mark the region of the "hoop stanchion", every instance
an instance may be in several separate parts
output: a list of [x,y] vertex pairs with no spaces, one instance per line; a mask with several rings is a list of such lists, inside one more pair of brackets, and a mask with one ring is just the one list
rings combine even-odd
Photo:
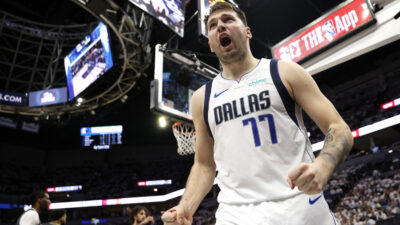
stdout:
[[195,146],[196,136],[195,132],[194,127],[192,124],[177,122],[172,125],[172,127],[173,133],[177,141],[178,148],[177,149],[178,154],[183,155],[193,154],[195,151]]

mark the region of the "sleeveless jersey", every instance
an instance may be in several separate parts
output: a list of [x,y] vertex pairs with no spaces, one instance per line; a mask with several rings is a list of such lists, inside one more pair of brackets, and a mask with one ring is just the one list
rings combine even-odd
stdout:
[[261,59],[257,66],[250,72],[242,76],[240,81],[226,79],[220,74],[211,81],[206,84],[204,108],[204,118],[209,130],[210,134],[214,139],[214,158],[218,171],[217,182],[221,190],[218,197],[219,203],[234,204],[243,204],[290,198],[301,193],[298,189],[291,190],[286,180],[289,170],[303,162],[311,162],[315,160],[307,133],[303,123],[301,109],[291,98],[278,73],[278,60]]

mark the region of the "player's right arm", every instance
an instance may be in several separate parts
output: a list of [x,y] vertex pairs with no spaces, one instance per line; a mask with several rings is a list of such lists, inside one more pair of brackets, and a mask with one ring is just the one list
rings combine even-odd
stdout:
[[[203,112],[204,106],[205,86],[203,86],[194,93],[192,97],[192,116],[196,132],[196,142],[194,163],[190,172],[186,185],[186,189],[181,199],[179,205],[167,211],[163,216],[164,224],[172,224],[176,221],[180,224],[187,224],[188,221],[192,222],[192,217],[206,194],[211,190],[216,174],[216,167],[213,155],[213,148],[214,142],[208,131],[207,125],[204,120]],[[167,218],[167,215],[172,215],[176,218]]]

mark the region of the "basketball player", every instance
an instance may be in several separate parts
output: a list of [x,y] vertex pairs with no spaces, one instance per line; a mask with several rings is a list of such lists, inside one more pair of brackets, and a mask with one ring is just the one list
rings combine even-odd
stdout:
[[[243,12],[229,3],[219,2],[211,6],[209,15],[204,20],[207,28],[210,48],[218,57],[223,69],[218,76],[195,92],[192,98],[192,114],[196,132],[196,150],[194,162],[187,183],[185,192],[178,205],[163,214],[162,218],[165,225],[180,224],[191,224],[195,212],[202,200],[212,187],[216,172],[218,170],[217,182],[221,190],[218,197],[219,207],[216,213],[216,225],[242,225],[246,224],[259,225],[332,225],[336,224],[322,193],[329,178],[339,164],[345,160],[354,142],[349,128],[331,103],[320,91],[311,76],[299,65],[289,62],[254,58],[250,50],[249,41],[252,35]],[[325,145],[315,160],[302,119],[301,108],[305,111],[316,123],[326,136]]]
[[31,194],[30,199],[30,203],[32,206],[32,208],[23,213],[20,217],[17,222],[17,225],[40,225],[40,219],[39,214],[46,212],[48,210],[50,203],[49,194],[44,191],[36,191]]
[[133,209],[129,208],[128,211],[130,214],[130,220],[132,225],[139,225],[154,224],[155,222],[155,221],[152,215],[151,217],[149,211],[146,207],[142,206],[135,206]]
[[67,211],[64,209],[57,209],[59,210],[54,210],[50,211],[49,218],[49,222],[42,225],[65,225],[67,220]]

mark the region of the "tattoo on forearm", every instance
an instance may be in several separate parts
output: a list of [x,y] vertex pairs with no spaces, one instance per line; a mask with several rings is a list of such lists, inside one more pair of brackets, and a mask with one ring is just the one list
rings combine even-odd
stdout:
[[325,139],[325,143],[331,142],[333,139],[333,137],[331,133],[334,133],[334,129],[330,128],[329,128],[326,135]]
[[319,156],[324,158],[328,160],[329,164],[334,168],[336,168],[335,164],[336,166],[338,163],[336,157],[332,154],[328,152],[321,152],[319,155]]
[[332,167],[332,168],[336,169],[339,164],[345,160],[351,149],[350,142],[349,144],[348,138],[345,132],[340,132],[342,133],[337,134],[336,130],[332,128],[329,128],[327,132],[324,145],[323,150],[320,154],[320,156],[324,158]]

